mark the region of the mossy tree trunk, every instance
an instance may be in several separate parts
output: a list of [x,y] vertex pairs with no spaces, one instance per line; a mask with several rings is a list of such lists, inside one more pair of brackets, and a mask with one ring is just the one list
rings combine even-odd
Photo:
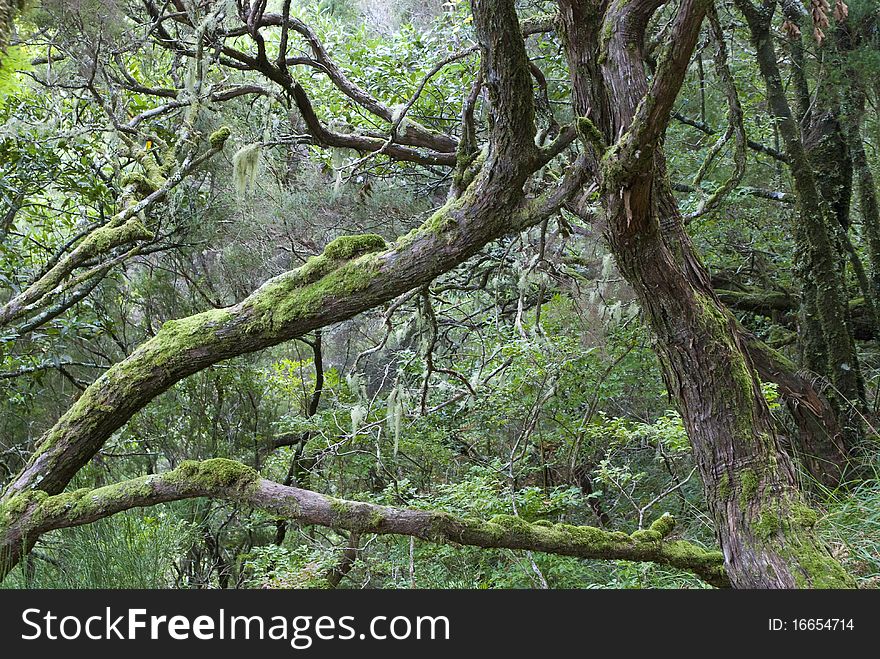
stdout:
[[[816,518],[798,489],[791,463],[782,447],[734,318],[722,306],[685,232],[665,177],[661,143],[673,102],[681,86],[709,2],[705,0],[683,0],[670,29],[671,34],[650,85],[646,77],[643,48],[648,20],[662,3],[651,0],[617,0],[602,8],[587,0],[562,0],[560,12],[574,91],[575,108],[594,153],[606,215],[606,235],[621,272],[635,290],[648,323],[654,331],[668,391],[677,404],[690,438],[733,586],[772,588],[852,586],[853,581],[818,539],[814,527]],[[598,69],[602,83],[594,80]]]
[[[796,247],[795,273],[801,289],[800,334],[804,365],[827,378],[833,386],[832,402],[837,406],[847,442],[852,447],[862,436],[865,389],[852,332],[848,324],[849,310],[844,276],[846,259],[840,234],[845,228],[840,225],[844,214],[848,223],[849,185],[844,171],[842,177],[834,166],[828,171],[820,171],[811,159],[798,123],[793,114],[785,92],[771,33],[775,3],[756,5],[749,0],[736,0],[736,5],[745,17],[767,93],[768,106],[779,130],[797,198],[797,221],[794,228]],[[831,149],[833,162],[848,161],[845,140],[841,140],[837,121],[828,108],[814,109],[804,118],[814,127],[812,143],[816,150],[814,158],[819,159]]]
[[869,164],[862,136],[862,128],[865,117],[866,95],[865,88],[856,71],[849,67],[845,73],[848,86],[845,119],[848,144],[851,154],[862,222],[862,231],[867,244],[870,281],[870,294],[873,298],[875,311],[880,303],[880,204],[878,198],[876,182]]

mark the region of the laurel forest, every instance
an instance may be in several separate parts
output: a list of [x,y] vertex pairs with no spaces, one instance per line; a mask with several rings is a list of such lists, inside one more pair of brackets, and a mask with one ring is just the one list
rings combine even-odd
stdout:
[[5,588],[872,588],[880,584],[880,189],[880,6],[873,0],[118,0],[0,0],[0,579]]

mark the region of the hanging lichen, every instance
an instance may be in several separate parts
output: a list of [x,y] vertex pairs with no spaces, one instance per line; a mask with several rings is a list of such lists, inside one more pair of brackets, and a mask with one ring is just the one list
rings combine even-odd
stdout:
[[408,394],[404,386],[398,381],[388,396],[386,404],[386,421],[387,429],[393,440],[393,454],[396,459],[399,449],[399,443],[402,427],[408,404]]
[[255,143],[243,147],[237,151],[233,158],[233,178],[236,189],[239,195],[244,195],[247,191],[255,188],[259,171],[261,147],[261,143]]
[[355,435],[357,433],[367,416],[367,409],[362,405],[359,404],[352,407],[350,412],[352,427],[351,435]]

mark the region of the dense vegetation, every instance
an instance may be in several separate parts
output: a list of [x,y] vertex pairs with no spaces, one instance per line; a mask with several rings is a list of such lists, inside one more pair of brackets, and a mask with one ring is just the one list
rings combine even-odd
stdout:
[[673,588],[736,587],[876,587],[880,578],[880,450],[875,429],[880,411],[880,209],[876,176],[880,167],[880,8],[875,0],[452,0],[442,4],[423,0],[97,0],[0,2],[0,576],[5,587]]

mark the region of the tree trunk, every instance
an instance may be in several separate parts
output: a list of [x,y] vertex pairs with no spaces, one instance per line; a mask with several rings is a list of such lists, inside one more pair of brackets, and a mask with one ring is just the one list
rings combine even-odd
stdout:
[[[770,30],[774,6],[763,5],[759,9],[749,0],[736,0],[736,4],[746,18],[761,74],[767,90],[768,106],[778,126],[797,195],[798,220],[795,226],[796,255],[795,274],[801,287],[801,323],[802,353],[805,365],[828,378],[834,386],[832,401],[838,408],[847,441],[851,447],[862,437],[862,413],[865,407],[865,389],[854,341],[847,320],[849,314],[845,284],[841,267],[843,253],[839,239],[840,223],[835,211],[840,210],[840,195],[830,191],[831,204],[820,191],[817,176],[785,93]],[[823,115],[814,109],[810,114],[821,124]]]
[[871,294],[873,296],[875,309],[880,301],[880,207],[878,203],[876,183],[869,165],[862,138],[861,129],[865,108],[865,93],[856,77],[855,71],[849,70],[848,75],[851,84],[850,105],[847,118],[848,125],[847,132],[857,186],[862,223],[862,229],[867,241],[870,268]]
[[[606,235],[621,272],[635,290],[648,323],[654,331],[668,391],[677,404],[689,435],[731,581],[738,588],[846,587],[855,584],[819,540],[814,529],[816,517],[799,492],[790,460],[781,446],[760,387],[733,318],[716,298],[706,271],[691,246],[665,180],[655,175],[664,169],[659,145],[673,102],[683,80],[708,2],[701,0],[684,0],[672,25],[669,49],[661,55],[650,89],[646,78],[643,51],[645,25],[661,2],[645,0],[612,3],[603,17],[596,13],[595,5],[585,0],[561,0],[561,15],[577,115],[590,119],[582,125],[601,133],[590,140],[600,159],[601,190],[606,213]],[[602,86],[591,79],[596,61],[601,62]],[[623,135],[611,150],[602,147]]]

